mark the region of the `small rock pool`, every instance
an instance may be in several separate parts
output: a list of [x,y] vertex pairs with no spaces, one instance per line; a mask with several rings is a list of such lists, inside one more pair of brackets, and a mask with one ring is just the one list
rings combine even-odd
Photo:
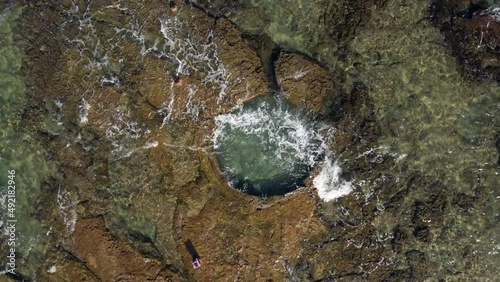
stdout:
[[220,168],[226,176],[233,187],[246,193],[259,196],[269,196],[283,194],[292,191],[301,186],[313,167],[325,151],[325,146],[322,138],[314,129],[303,110],[294,106],[282,98],[269,95],[257,97],[245,103],[233,111],[216,117],[216,128],[213,139],[215,149]]

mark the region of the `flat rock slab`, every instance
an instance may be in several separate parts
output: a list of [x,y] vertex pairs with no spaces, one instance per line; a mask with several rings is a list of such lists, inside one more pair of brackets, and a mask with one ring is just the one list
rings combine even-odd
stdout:
[[82,219],[77,221],[74,234],[75,238],[75,248],[76,256],[85,262],[85,265],[98,277],[103,281],[139,281],[154,280],[163,267],[159,260],[152,258],[146,258],[132,247],[122,240],[116,237],[107,230],[104,219],[101,217],[89,219]]

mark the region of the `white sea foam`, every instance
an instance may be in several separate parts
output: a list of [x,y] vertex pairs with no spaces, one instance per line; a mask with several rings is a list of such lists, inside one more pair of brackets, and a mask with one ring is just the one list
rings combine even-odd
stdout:
[[157,142],[159,141],[149,141],[151,142],[147,142],[143,148],[146,149],[153,148],[157,147],[159,143]]
[[71,234],[74,232],[75,228],[76,221],[77,219],[76,206],[78,202],[73,195],[69,191],[63,190],[59,186],[57,197],[57,201],[59,213],[63,219],[63,221],[67,227],[67,231]]
[[[130,111],[125,107],[121,106],[114,109],[112,117],[109,121],[102,123],[99,127],[104,130],[105,136],[108,141],[110,141],[113,147],[112,154],[117,158],[127,157],[135,151],[139,149],[138,147],[142,146],[143,142],[141,137],[147,137],[150,131],[145,129],[143,125],[132,119],[130,115]],[[149,147],[153,144],[147,143]]]
[[121,83],[120,79],[116,76],[112,75],[108,77],[105,77],[107,76],[101,78],[101,86],[108,85],[114,85],[116,87],[120,87]]
[[486,10],[481,13],[484,15],[488,15],[492,17],[496,22],[500,22],[500,3],[499,5],[498,3],[491,6]]
[[58,109],[61,109],[63,105],[63,100],[60,98],[56,99],[55,98],[54,102]]
[[[60,25],[64,29],[69,23],[78,24],[78,32],[75,37],[69,38],[62,34],[66,41],[80,52],[80,59],[84,62],[83,67],[84,69],[92,71],[97,70],[101,71],[107,69],[109,61],[108,51],[111,47],[105,45],[111,43],[109,39],[106,43],[101,42],[94,24],[93,14],[92,12],[90,3],[83,7],[84,11],[82,16],[78,15],[81,8],[77,1],[71,1],[71,5],[66,13],[66,20]],[[85,52],[90,53],[90,56],[85,54]],[[89,81],[91,84],[93,81]]]
[[54,265],[53,265],[47,269],[47,272],[50,273],[55,273],[57,271],[57,267]]
[[351,182],[347,182],[341,178],[342,169],[337,163],[330,159],[330,157],[326,157],[323,163],[322,168],[320,172],[313,180],[313,186],[317,189],[319,197],[325,201],[330,201],[347,195],[353,191],[353,186]]
[[203,83],[207,84],[210,83],[217,85],[220,89],[219,95],[224,96],[227,87],[226,82],[230,75],[219,56],[219,50],[213,39],[213,31],[209,31],[208,34],[201,34],[197,29],[192,27],[192,23],[182,20],[176,15],[168,15],[159,20],[161,24],[160,29],[165,41],[165,46],[164,51],[161,51],[160,56],[170,59],[173,63],[177,65],[177,74],[189,75],[195,72],[203,73]]
[[[172,62],[176,67],[176,74],[188,76],[196,73],[197,76],[201,76],[201,82],[209,88],[218,90],[218,102],[222,101],[226,95],[229,84],[230,73],[226,69],[220,57],[218,48],[213,39],[214,36],[212,30],[205,34],[201,34],[198,29],[192,27],[192,23],[185,19],[181,19],[178,14],[164,16],[160,20],[160,30],[165,40],[162,44],[157,41],[151,46],[147,46],[144,40],[144,36],[137,31],[133,31],[133,37],[140,42],[142,48],[141,52],[150,53],[161,58],[165,58]],[[203,109],[203,102],[195,96],[199,90],[193,86],[189,86],[187,99],[184,105],[185,111],[174,113],[174,102],[177,98],[176,91],[172,84],[170,88],[169,101],[157,112],[164,116],[163,124],[167,123],[178,114],[188,114],[197,119],[200,109]]]
[[105,134],[108,139],[112,141],[116,141],[124,137],[128,138],[137,139],[140,137],[143,130],[138,123],[130,118],[130,110],[127,110],[121,107],[119,107],[114,110],[112,121],[100,126],[106,128]]
[[[218,99],[219,103],[226,96],[229,83],[230,73],[226,68],[219,55],[219,50],[213,39],[213,31],[211,30],[206,34],[201,34],[197,29],[192,27],[192,23],[185,20],[180,19],[178,15],[168,15],[159,20],[161,24],[160,29],[165,40],[164,47],[158,56],[167,58],[177,66],[176,74],[189,75],[195,73],[202,76],[202,83],[212,88],[215,86],[219,90]],[[194,105],[188,100],[189,105]]]
[[8,14],[11,10],[11,8],[9,7],[7,8],[0,13],[0,24],[3,24],[6,19]]
[[[144,26],[148,19],[141,18],[136,11],[142,9],[142,4],[132,5],[134,8],[129,8],[127,3],[118,0],[111,5],[100,8],[92,7],[91,3],[81,3],[77,1],[71,1],[65,16],[65,20],[60,27],[64,29],[77,27],[78,31],[74,36],[65,38],[69,44],[79,51],[80,59],[78,63],[86,72],[83,78],[85,89],[94,89],[97,82],[102,86],[112,86],[119,87],[123,84],[122,77],[113,72],[114,68],[110,62],[116,62],[117,58],[112,57],[116,50],[123,48],[122,42],[131,39],[137,42],[141,48],[140,52],[142,56],[150,55],[169,60],[175,67],[175,74],[189,76],[195,74],[208,89],[216,89],[219,103],[229,92],[229,79],[231,75],[220,58],[220,51],[214,40],[213,31],[201,32],[193,25],[195,15],[184,17],[182,10],[175,14],[169,13],[161,14],[159,30],[163,38],[155,35],[146,33]],[[181,115],[188,115],[197,118],[199,112],[203,107],[203,101],[197,97],[197,89],[191,89],[187,100],[179,103],[180,96],[175,93],[175,89],[170,90],[168,102],[157,112],[164,116],[164,124]],[[125,26],[111,26],[112,33],[109,37],[103,37],[103,33],[99,33],[96,27],[96,16],[106,10],[114,10],[128,13],[131,18]],[[85,93],[80,93],[84,98],[87,91],[82,91]],[[84,118],[83,123],[88,122]]]
[[308,72],[309,71],[305,71],[301,69],[299,70],[297,70],[292,74],[283,78],[280,78],[279,81],[280,82],[287,79],[291,79],[298,80],[305,76]]
[[295,112],[289,110],[283,106],[281,102],[278,102],[278,107],[272,107],[269,103],[264,103],[257,109],[248,110],[241,108],[234,112],[217,116],[215,120],[217,126],[213,136],[213,142],[216,150],[226,137],[223,132],[228,128],[238,130],[244,134],[257,137],[262,144],[278,146],[274,153],[274,158],[285,161],[290,160],[290,154],[295,159],[310,166],[314,166],[317,158],[324,152],[325,148],[322,138],[317,132],[310,127],[302,117]]
[[79,113],[80,123],[82,124],[86,124],[88,121],[88,112],[91,107],[89,103],[84,99],[83,98],[81,104],[79,107]]
[[199,116],[200,110],[204,108],[204,103],[196,100],[195,98],[195,94],[196,94],[198,90],[196,86],[192,85],[188,85],[188,97],[187,101],[185,105],[185,109],[184,113],[189,115],[193,117],[196,121],[197,120]]
[[158,141],[149,141],[143,146],[137,147],[127,148],[121,144],[116,144],[113,152],[115,157],[115,160],[117,160],[130,157],[131,155],[141,150],[146,150],[148,149],[157,147],[159,145]]
[[[272,162],[278,160],[291,166],[298,161],[311,167],[316,166],[319,156],[326,155],[321,165],[321,170],[313,180],[313,185],[317,189],[319,197],[325,201],[330,201],[346,195],[353,191],[353,186],[351,182],[346,181],[341,177],[342,169],[332,158],[332,154],[326,145],[328,138],[323,137],[297,110],[285,106],[279,100],[276,106],[266,101],[262,101],[257,108],[246,108],[242,106],[231,113],[220,115],[215,118],[216,126],[213,137],[214,149],[219,149],[224,143],[226,138],[232,138],[227,134],[228,130],[236,130],[248,136],[256,137],[261,144],[278,147],[267,161]],[[227,171],[232,172],[232,168],[226,168]]]
[[[52,116],[52,120],[56,125],[61,126],[63,125],[62,116],[61,111],[64,104],[63,101],[63,99],[59,98],[58,98],[54,100],[54,104],[56,107],[53,112],[51,116]],[[52,132],[53,134],[58,135],[60,134],[56,132]]]
[[164,116],[162,123],[162,127],[169,122],[173,115],[174,111],[175,91],[174,92],[173,82],[171,86],[171,87],[169,102],[164,104],[157,112],[161,115]]

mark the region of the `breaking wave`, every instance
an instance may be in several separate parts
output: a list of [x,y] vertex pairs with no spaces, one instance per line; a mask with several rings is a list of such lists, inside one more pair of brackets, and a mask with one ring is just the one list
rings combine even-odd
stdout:
[[345,196],[349,194],[353,191],[353,187],[352,183],[345,180],[341,178],[342,168],[335,162],[329,157],[326,157],[323,163],[322,168],[318,175],[314,178],[313,183],[314,187],[317,188],[319,197],[325,201],[329,201]]

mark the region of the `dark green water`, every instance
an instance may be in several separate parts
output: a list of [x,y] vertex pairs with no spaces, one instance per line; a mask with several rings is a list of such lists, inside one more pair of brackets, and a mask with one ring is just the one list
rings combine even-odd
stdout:
[[267,196],[287,193],[300,186],[324,151],[325,147],[321,138],[314,130],[301,110],[293,106],[281,98],[277,98],[270,96],[261,96],[253,99],[231,113],[216,117],[217,128],[214,137],[215,148],[222,171],[226,174],[232,186],[252,195]]

